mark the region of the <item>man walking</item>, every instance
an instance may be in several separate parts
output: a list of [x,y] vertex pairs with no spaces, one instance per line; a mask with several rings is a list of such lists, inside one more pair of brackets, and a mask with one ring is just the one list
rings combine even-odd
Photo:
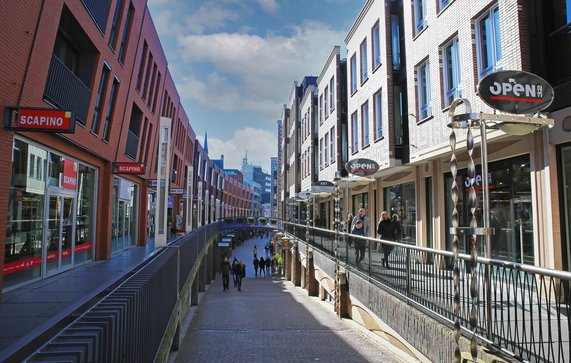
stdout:
[[230,274],[231,266],[228,260],[228,257],[225,256],[223,261],[221,265],[221,272],[223,280],[223,291],[229,290],[229,276]]

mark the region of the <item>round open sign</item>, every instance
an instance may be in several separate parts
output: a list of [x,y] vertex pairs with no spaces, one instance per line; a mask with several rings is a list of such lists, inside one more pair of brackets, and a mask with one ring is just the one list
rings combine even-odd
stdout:
[[362,158],[357,158],[359,159],[354,159],[347,162],[345,166],[346,169],[349,174],[360,176],[367,176],[371,175],[375,173],[379,170],[379,164],[373,160]]
[[478,86],[479,96],[486,104],[495,109],[515,114],[525,114],[534,113],[543,110],[549,106],[553,100],[554,92],[550,84],[540,77],[531,73],[520,71],[500,71],[488,75],[481,80]]

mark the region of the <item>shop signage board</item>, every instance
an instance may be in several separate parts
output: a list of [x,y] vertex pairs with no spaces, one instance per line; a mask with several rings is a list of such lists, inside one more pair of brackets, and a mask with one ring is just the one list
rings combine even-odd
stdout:
[[177,195],[183,195],[184,193],[184,188],[171,188],[170,190],[170,194]]
[[321,180],[314,183],[313,182],[311,189],[312,193],[332,193],[334,190],[334,185],[332,182],[328,181]]
[[62,188],[70,190],[76,190],[77,182],[77,164],[72,160],[64,158]]
[[116,162],[114,163],[113,164],[113,173],[116,174],[135,174],[139,175],[141,174],[145,174],[145,164],[143,163],[131,162]]
[[379,170],[379,164],[373,160],[368,159],[364,158],[359,158],[348,161],[346,164],[345,168],[349,174],[360,176],[369,176],[375,173]]
[[481,99],[489,106],[497,110],[515,114],[531,114],[546,109],[552,102],[554,97],[554,93],[553,89],[549,83],[540,77],[534,74],[522,71],[510,71],[501,71],[492,73],[483,78],[478,85],[478,92]]
[[5,129],[16,131],[47,132],[68,133],[75,133],[75,123],[72,111],[63,109],[43,108],[9,107],[6,107],[4,125]]

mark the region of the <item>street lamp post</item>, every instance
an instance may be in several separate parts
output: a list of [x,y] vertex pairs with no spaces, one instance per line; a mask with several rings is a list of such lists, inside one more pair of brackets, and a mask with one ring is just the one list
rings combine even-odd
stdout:
[[335,284],[334,309],[337,315],[341,318],[340,302],[341,304],[340,297],[341,291],[339,250],[340,244],[340,202],[339,193],[340,195],[339,185],[340,177],[339,172],[336,172],[334,180],[335,189],[334,192],[334,212],[335,242],[334,248],[335,264]]
[[[471,240],[471,251],[472,277],[470,283],[470,292],[472,303],[469,319],[470,327],[472,331],[470,346],[471,353],[474,361],[477,357],[477,343],[476,332],[478,321],[478,306],[479,288],[477,270],[478,251],[480,245],[478,237],[482,235],[485,245],[485,257],[492,258],[491,235],[495,233],[494,229],[490,227],[490,218],[489,211],[490,205],[487,151],[487,129],[499,129],[509,134],[522,135],[536,130],[544,126],[553,126],[553,119],[500,114],[472,113],[470,102],[466,99],[456,99],[451,104],[448,113],[450,120],[448,125],[451,129],[450,144],[452,152],[450,164],[452,176],[452,187],[451,194],[453,203],[452,224],[450,232],[453,236],[453,256],[454,261],[453,274],[454,290],[455,334],[456,346],[455,355],[456,361],[460,362],[460,353],[459,342],[461,334],[460,313],[460,290],[459,286],[460,272],[458,256],[459,252],[459,234],[466,234]],[[457,176],[456,141],[455,129],[467,129],[466,144],[469,158],[468,167],[468,176],[470,185],[468,199],[468,208],[470,212],[470,227],[460,227],[457,205],[459,194],[456,180]],[[476,173],[475,161],[473,156],[474,144],[474,138],[472,130],[478,126],[480,130],[481,146],[480,158],[482,173],[482,227],[478,227],[475,214],[477,203],[477,197],[474,186]],[[492,316],[491,295],[492,291],[490,266],[486,264],[484,273],[486,331],[487,337],[491,340],[492,330]],[[466,113],[455,115],[456,108],[463,102]]]

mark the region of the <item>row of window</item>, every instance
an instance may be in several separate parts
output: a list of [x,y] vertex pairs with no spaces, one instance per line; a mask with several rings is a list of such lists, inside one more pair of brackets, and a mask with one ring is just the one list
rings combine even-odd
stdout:
[[321,125],[335,109],[336,102],[335,81],[335,76],[332,76],[330,80],[328,85],[326,85],[323,93],[319,97],[319,124]]
[[335,163],[336,159],[336,139],[335,126],[333,126],[329,132],[325,133],[324,137],[319,140],[319,169],[322,170],[330,164]]
[[[427,14],[426,9],[426,0],[414,0],[413,5],[413,22],[414,30],[413,34],[418,34],[427,27],[427,23],[426,18]],[[437,0],[437,12],[439,13],[445,9],[448,5],[455,0]]]
[[[350,148],[353,154],[370,145],[369,100],[361,104],[360,111],[355,111],[351,116],[351,144]],[[382,90],[378,90],[373,96],[373,120],[374,140],[375,142],[381,140],[383,136],[382,103]]]
[[[484,13],[476,22],[476,42],[478,74],[480,79],[490,73],[499,69],[498,65],[501,60],[501,50],[498,7],[494,7]],[[459,42],[457,36],[451,40],[440,47],[442,76],[443,93],[443,104],[444,108],[448,107],[455,98],[461,97],[461,93],[459,87],[461,80]],[[431,103],[431,94],[430,63],[428,58],[415,67],[415,71],[418,112],[418,116],[417,120],[420,121],[432,116]]]

